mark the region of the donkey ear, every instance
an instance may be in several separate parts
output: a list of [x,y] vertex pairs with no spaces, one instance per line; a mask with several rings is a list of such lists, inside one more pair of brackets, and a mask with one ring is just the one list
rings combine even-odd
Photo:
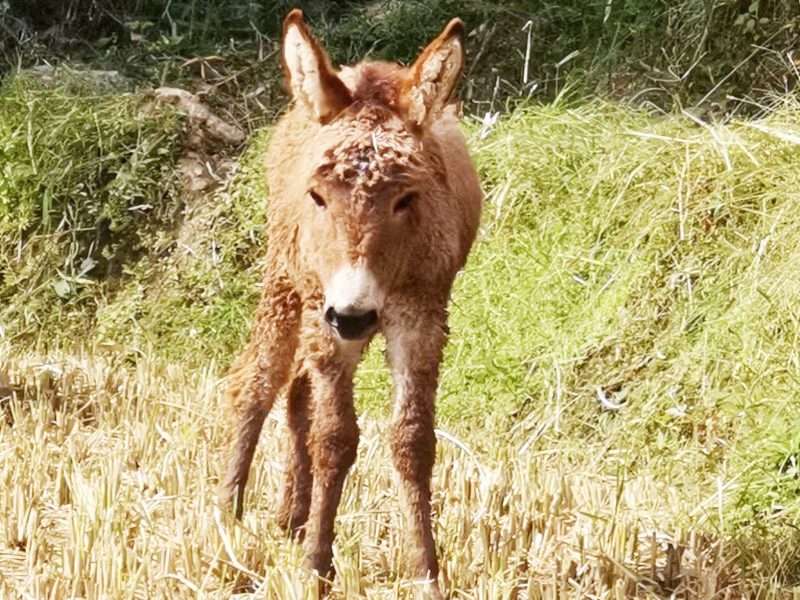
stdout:
[[425,48],[409,70],[403,85],[402,97],[407,107],[409,118],[419,125],[435,121],[448,103],[460,76],[464,62],[463,40],[465,31],[462,21],[454,18],[439,36]]
[[283,26],[283,64],[288,86],[295,101],[307,107],[322,124],[326,124],[353,102],[346,86],[337,76],[324,49],[314,37],[303,21],[303,12],[299,9],[294,9],[285,18]]

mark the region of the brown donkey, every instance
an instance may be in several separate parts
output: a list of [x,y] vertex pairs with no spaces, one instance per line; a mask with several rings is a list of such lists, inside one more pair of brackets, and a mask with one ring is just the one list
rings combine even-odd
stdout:
[[435,457],[434,406],[439,366],[447,336],[446,309],[453,279],[466,260],[478,226],[481,201],[479,183],[449,99],[461,73],[464,56],[462,23],[455,18],[409,68],[385,62],[365,62],[337,71],[304,23],[301,10],[293,10],[283,22],[283,62],[294,105],[278,123],[266,158],[270,191],[268,245],[262,292],[250,341],[229,372],[227,471],[222,482],[224,498],[240,518],[249,469],[262,425],[281,389],[286,391],[291,438],[279,524],[303,536],[308,567],[325,577],[331,577],[334,520],[347,471],[356,459],[359,432],[353,401],[353,375],[362,353],[377,331],[384,335],[394,384],[391,446],[408,537],[407,568],[428,597],[439,598],[437,558],[431,529],[430,482]]

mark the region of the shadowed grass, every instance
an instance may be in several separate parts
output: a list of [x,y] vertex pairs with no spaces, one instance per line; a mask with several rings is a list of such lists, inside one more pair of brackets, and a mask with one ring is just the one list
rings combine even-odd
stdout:
[[800,25],[800,8],[789,0],[734,2],[635,0],[611,2],[604,0],[554,0],[546,2],[479,0],[356,0],[329,2],[322,0],[279,0],[262,4],[245,0],[222,0],[212,3],[192,0],[68,0],[12,1],[0,17],[0,71],[18,62],[25,66],[47,61],[53,64],[65,57],[120,71],[139,81],[155,85],[191,79],[212,96],[219,93],[221,104],[249,104],[249,114],[275,109],[276,96],[263,88],[279,88],[278,62],[263,60],[277,49],[281,21],[291,8],[300,7],[337,62],[350,63],[366,57],[410,62],[450,19],[458,16],[468,25],[468,72],[464,94],[469,110],[496,110],[505,99],[530,96],[551,101],[570,87],[576,97],[598,93],[666,108],[700,105],[703,110],[725,113],[750,109],[739,98],[761,101],[771,91],[790,91],[797,82],[796,34]]

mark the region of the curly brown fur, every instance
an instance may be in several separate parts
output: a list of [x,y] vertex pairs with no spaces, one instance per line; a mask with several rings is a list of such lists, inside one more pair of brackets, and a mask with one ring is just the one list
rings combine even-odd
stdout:
[[383,333],[394,384],[392,450],[408,537],[407,570],[425,597],[441,598],[430,510],[432,470],[435,458],[434,405],[439,366],[447,336],[446,309],[453,280],[466,259],[477,230],[481,205],[479,184],[449,100],[463,64],[462,27],[455,19],[409,69],[389,63],[364,63],[336,72],[296,10],[289,14],[284,25],[284,63],[295,104],[278,123],[267,157],[270,204],[268,212],[269,244],[262,293],[250,342],[231,368],[225,402],[228,410],[227,471],[222,483],[222,497],[240,517],[247,477],[261,426],[281,390],[286,390],[291,443],[288,451],[284,497],[277,521],[302,538],[308,567],[326,577],[331,576],[334,521],[346,474],[356,458],[359,433],[353,401],[353,376],[362,353],[374,335]]

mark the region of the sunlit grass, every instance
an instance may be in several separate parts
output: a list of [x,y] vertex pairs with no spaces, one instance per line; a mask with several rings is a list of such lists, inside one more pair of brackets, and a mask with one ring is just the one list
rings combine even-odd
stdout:
[[[275,528],[273,520],[281,482],[282,415],[280,409],[267,421],[253,468],[244,523],[235,527],[215,510],[214,491],[220,461],[219,386],[212,369],[192,371],[143,358],[135,369],[120,366],[118,356],[57,357],[46,364],[28,355],[8,362],[2,371],[16,384],[0,427],[0,494],[1,594],[5,597],[62,598],[206,598],[253,597],[310,598],[298,546]],[[435,530],[442,564],[442,581],[454,598],[562,597],[587,598],[679,592],[695,597],[746,593],[763,581],[743,578],[740,546],[696,529],[696,516],[706,510],[717,512],[732,493],[729,480],[706,491],[696,504],[649,476],[636,476],[620,464],[614,473],[603,473],[597,462],[618,458],[587,453],[580,462],[558,449],[540,450],[525,435],[475,428],[474,433],[441,432],[434,481]],[[365,415],[358,461],[349,475],[339,513],[334,598],[411,598],[411,589],[397,571],[403,563],[401,528],[384,423]]]
[[[785,98],[758,120],[711,125],[685,114],[657,117],[616,104],[522,106],[487,131],[475,120],[465,126],[486,193],[485,217],[471,259],[456,283],[450,310],[451,337],[442,370],[438,400],[440,454],[435,477],[436,532],[446,588],[457,598],[670,596],[788,597],[800,579],[798,540],[800,429],[798,332],[800,225],[800,104]],[[2,187],[7,216],[0,276],[0,395],[6,416],[0,428],[0,574],[0,596],[41,598],[228,597],[235,592],[282,598],[305,598],[299,551],[272,524],[281,480],[279,459],[284,433],[278,412],[267,424],[257,456],[243,528],[214,518],[214,500],[221,432],[218,379],[247,336],[264,245],[264,132],[255,136],[219,188],[151,232],[155,251],[140,253],[113,281],[87,271],[78,277],[60,265],[80,266],[88,247],[60,216],[47,230],[41,203],[47,196],[32,183]],[[385,436],[390,380],[377,339],[359,372],[357,390],[364,437],[341,507],[337,543],[337,597],[411,597],[398,568],[403,564],[401,534]],[[74,144],[50,144],[38,165],[48,165],[49,190],[63,173],[80,172],[86,186],[108,200],[108,169],[70,157],[98,127],[77,114],[40,121],[23,101],[5,127],[13,183],[26,176],[27,140],[58,139],[45,125],[57,121]],[[113,188],[120,215],[141,202],[130,157],[148,157],[160,117],[142,116],[135,130],[110,121],[127,119],[140,100],[124,98],[120,114],[109,110],[106,99],[84,101],[124,155],[102,158],[127,185]],[[175,176],[166,181],[143,177],[144,188],[174,197]],[[69,215],[69,186],[52,206]]]

